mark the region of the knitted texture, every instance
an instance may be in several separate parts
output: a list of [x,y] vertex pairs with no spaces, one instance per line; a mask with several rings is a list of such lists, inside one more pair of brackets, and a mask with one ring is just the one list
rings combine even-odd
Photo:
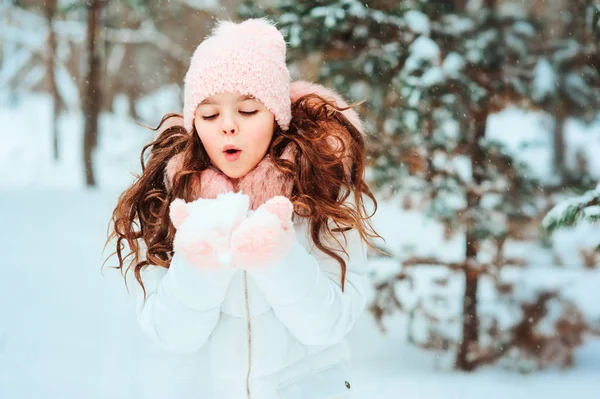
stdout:
[[286,44],[284,38],[272,22],[266,19],[249,19],[239,24],[228,21],[220,21],[210,34],[197,48],[192,57],[190,66],[184,80],[184,126],[188,132],[192,131],[197,106],[205,99],[215,94],[239,92],[243,95],[251,95],[260,101],[273,113],[278,124],[282,130],[288,130],[291,118],[290,77],[286,64]]
[[246,195],[230,192],[221,194],[215,199],[200,198],[187,204],[183,199],[176,199],[171,203],[169,213],[174,226],[177,230],[173,242],[173,249],[191,264],[199,268],[216,268],[229,265],[231,257],[230,250],[230,235],[247,216],[249,200]]
[[295,233],[292,222],[293,206],[289,199],[283,196],[275,196],[263,204],[253,213],[233,230],[231,237],[232,257],[233,264],[240,268],[250,271],[255,271],[269,267],[278,262],[289,253],[294,243]]

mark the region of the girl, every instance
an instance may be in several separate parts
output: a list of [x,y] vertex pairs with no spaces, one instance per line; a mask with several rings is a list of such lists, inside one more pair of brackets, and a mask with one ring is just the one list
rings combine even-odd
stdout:
[[[222,21],[195,51],[185,78],[183,115],[169,114],[160,121],[158,138],[142,150],[143,173],[120,197],[112,218],[114,230],[108,239],[116,238],[120,270],[132,271],[139,285],[138,320],[145,334],[171,352],[192,352],[208,345],[213,397],[220,399],[317,399],[349,397],[351,386],[348,375],[349,353],[344,338],[364,308],[368,241],[379,236],[371,226],[362,196],[370,197],[376,210],[376,200],[363,179],[365,144],[359,117],[334,91],[303,81],[291,83],[285,61],[287,44],[275,26],[265,19],[251,19],[239,24]],[[145,165],[144,152],[150,147],[150,154]],[[130,252],[124,256],[126,242]]]

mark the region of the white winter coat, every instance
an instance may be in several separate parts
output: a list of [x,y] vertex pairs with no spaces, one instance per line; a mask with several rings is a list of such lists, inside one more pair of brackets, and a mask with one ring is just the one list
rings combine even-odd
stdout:
[[222,271],[200,270],[175,254],[169,269],[150,265],[141,272],[147,292],[146,302],[139,289],[137,312],[140,325],[145,334],[168,351],[179,352],[194,352],[208,344],[208,358],[214,399],[319,399],[348,398],[351,391],[349,368],[350,356],[345,338],[365,306],[366,270],[367,262],[366,247],[356,230],[336,234],[345,245],[349,258],[342,254],[347,264],[345,292],[341,292],[340,283],[341,269],[338,262],[315,247],[308,233],[308,220],[295,221],[296,241],[290,253],[279,263],[258,272],[248,273],[237,268]]

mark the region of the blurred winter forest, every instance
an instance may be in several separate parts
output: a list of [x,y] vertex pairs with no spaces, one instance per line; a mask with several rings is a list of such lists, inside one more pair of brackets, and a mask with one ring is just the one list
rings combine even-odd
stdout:
[[[266,0],[262,1],[218,0],[0,0],[0,188],[3,214],[30,214],[20,207],[38,204],[13,196],[18,191],[28,198],[49,192],[92,192],[106,199],[105,212],[138,172],[141,149],[155,134],[142,125],[155,127],[166,112],[182,112],[182,83],[192,52],[217,20],[267,16],[276,22],[288,41],[288,63],[293,79],[314,80],[336,88],[357,105],[368,131],[368,180],[382,206],[373,222],[386,241],[376,243],[390,255],[371,253],[372,294],[365,323],[372,323],[383,342],[401,342],[432,361],[427,369],[470,371],[483,368],[526,375],[583,367],[596,377],[596,391],[580,391],[582,398],[600,397],[600,260],[598,254],[600,231],[594,223],[600,216],[600,93],[600,2],[596,0]],[[40,220],[11,219],[70,241],[76,233],[46,221]],[[29,230],[18,229],[22,236],[3,237],[0,249],[28,248]],[[10,348],[9,328],[0,326],[0,363],[3,347]],[[14,256],[2,264],[2,269],[16,268],[22,258]],[[96,230],[105,234],[109,213]],[[21,282],[11,282],[4,292],[14,292]],[[99,240],[86,246],[99,250],[105,243]],[[72,229],[86,219],[66,223]],[[356,346],[368,339],[357,335]],[[466,393],[455,397],[470,398],[478,395]],[[87,264],[95,273],[101,265]],[[393,379],[405,371],[392,371]],[[398,357],[396,363],[412,361]]]

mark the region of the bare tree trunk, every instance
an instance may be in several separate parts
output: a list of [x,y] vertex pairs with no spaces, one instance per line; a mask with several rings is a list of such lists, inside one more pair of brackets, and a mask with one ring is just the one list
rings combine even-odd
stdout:
[[[465,253],[466,257],[464,270],[465,276],[465,290],[463,300],[463,323],[462,340],[458,350],[455,364],[458,369],[466,371],[471,371],[479,365],[469,357],[472,351],[477,349],[479,342],[479,320],[477,295],[480,272],[479,264],[477,257],[479,246],[478,238],[476,235],[474,221],[467,222],[466,243]],[[487,104],[481,104],[480,111],[474,112],[472,108],[470,112],[474,121],[474,136],[469,148],[472,170],[472,178],[475,185],[480,187],[485,178],[485,168],[487,157],[482,142],[485,137],[490,106],[489,99]],[[480,206],[481,193],[469,189],[466,196],[468,212],[477,211]],[[497,0],[484,0],[484,6],[494,13],[497,9]],[[489,23],[497,25],[497,20],[494,15]]]
[[49,81],[49,86],[53,101],[53,112],[51,125],[53,141],[53,157],[56,162],[59,158],[58,118],[60,111],[60,99],[57,86],[55,70],[56,39],[56,35],[53,29],[52,23],[56,13],[57,0],[47,0],[45,3],[45,13],[49,30],[47,55],[46,59],[47,65],[47,74]]
[[136,105],[136,103],[137,97],[133,86],[129,86],[127,92],[128,99],[129,103],[129,111],[130,117],[134,120],[139,120],[139,116],[137,112]]
[[[469,358],[470,351],[478,345],[479,331],[479,320],[477,306],[477,296],[479,277],[479,271],[477,259],[478,247],[478,240],[474,232],[475,228],[472,221],[467,226],[465,256],[466,254],[465,270],[465,288],[463,300],[463,325],[462,338],[456,358],[456,368],[466,371],[472,371],[476,366]],[[480,143],[485,136],[488,115],[485,111],[478,114],[475,118],[475,134],[470,150],[473,181],[479,186],[484,180],[483,172],[486,156],[485,152]],[[481,195],[470,190],[467,194],[467,211],[476,210],[480,205]]]
[[466,10],[467,0],[454,0],[454,4],[455,12],[460,13],[464,13]]
[[564,104],[559,103],[555,105],[553,114],[555,122],[553,133],[553,149],[554,147],[553,165],[555,173],[560,177],[560,183],[565,182],[568,178],[566,170],[565,159],[565,143],[564,130],[566,119],[566,115],[563,108]]
[[[12,40],[7,40],[2,43],[2,63],[0,63],[0,70],[2,70],[5,65],[2,64],[8,64],[8,60],[10,60],[16,55],[18,51],[18,47],[16,42]],[[9,103],[12,107],[16,105],[18,99],[16,87],[16,79],[10,78],[7,83],[7,87]],[[12,13],[9,9],[16,6],[16,0],[8,0],[9,6],[8,4],[9,11],[4,13],[7,15],[5,15],[7,26],[12,26]]]
[[89,64],[88,75],[86,81],[84,101],[84,109],[85,121],[83,147],[83,160],[87,186],[96,186],[93,168],[93,158],[92,156],[97,144],[98,130],[98,120],[101,103],[101,91],[100,82],[101,76],[100,72],[101,64],[99,49],[99,20],[102,4],[101,0],[88,0],[87,49]]

